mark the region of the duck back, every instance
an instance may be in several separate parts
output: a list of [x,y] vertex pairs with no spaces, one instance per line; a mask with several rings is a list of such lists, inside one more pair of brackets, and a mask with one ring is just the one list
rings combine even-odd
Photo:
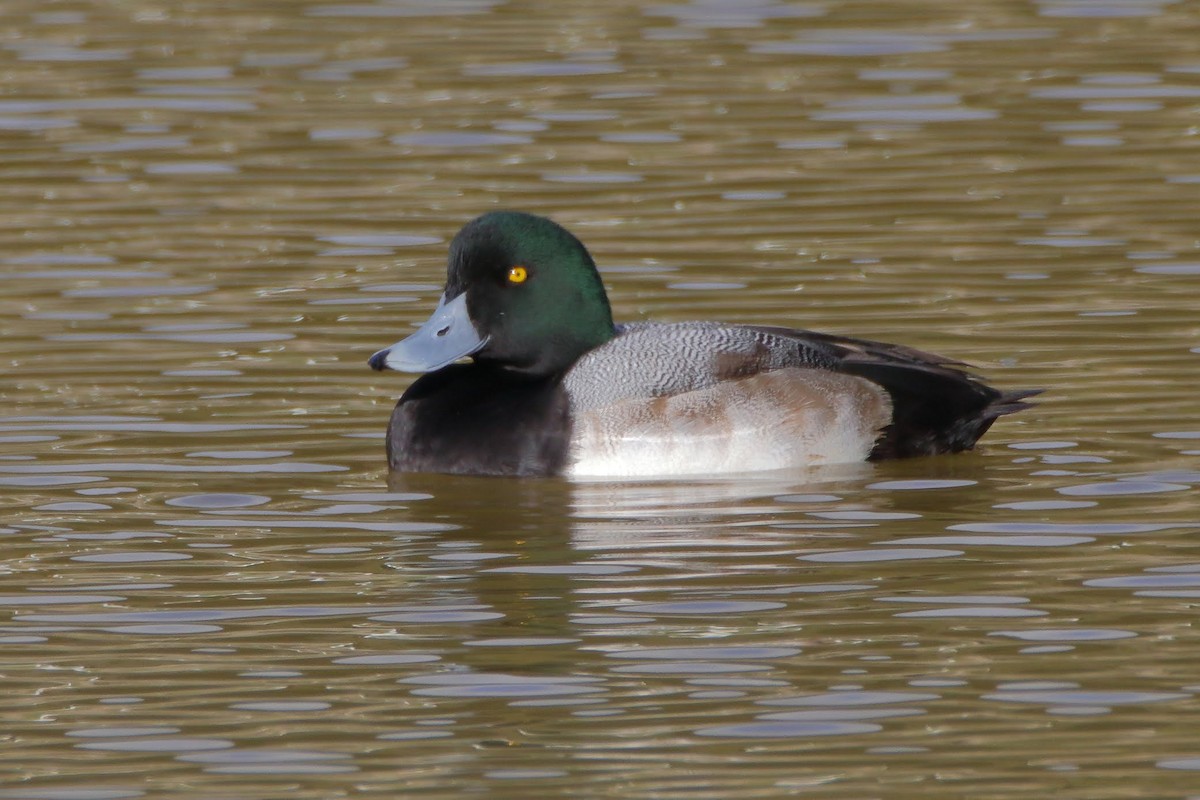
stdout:
[[[742,381],[752,376],[783,370],[795,371],[791,383],[809,381],[818,393],[825,391],[823,373],[853,376],[881,389],[886,398],[886,415],[863,459],[880,460],[969,450],[998,417],[1028,407],[1022,400],[1037,391],[1001,392],[969,373],[965,364],[904,346],[788,328],[703,322],[637,323],[619,326],[613,340],[581,357],[563,380],[575,415],[595,414],[600,409],[656,398],[670,398]],[[847,397],[858,393],[852,382],[841,387]],[[874,419],[863,410],[864,425]],[[806,404],[808,395],[802,394],[796,402]]]

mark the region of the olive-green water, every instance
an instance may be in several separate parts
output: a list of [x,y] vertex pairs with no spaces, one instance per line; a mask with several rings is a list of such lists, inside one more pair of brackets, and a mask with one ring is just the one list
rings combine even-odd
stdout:
[[[5,0],[0,30],[0,797],[33,800],[332,798],[1200,798],[1200,399],[1200,5],[1166,0],[629,3],[420,0],[183,3]],[[626,485],[421,476],[387,482],[382,439],[390,407],[411,378],[368,371],[364,359],[426,317],[439,296],[447,240],[471,216],[499,206],[553,215],[590,244],[621,319],[718,319],[798,326],[904,343],[971,362],[1002,388],[1047,388],[1036,408],[999,422],[975,453],[801,475]]]

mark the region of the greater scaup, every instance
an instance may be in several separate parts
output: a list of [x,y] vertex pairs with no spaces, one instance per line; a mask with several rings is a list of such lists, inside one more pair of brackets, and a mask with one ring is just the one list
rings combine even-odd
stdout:
[[618,477],[714,474],[906,457],[969,450],[999,416],[1028,407],[1022,400],[1035,392],[999,392],[965,371],[963,364],[906,347],[781,327],[703,322],[614,324],[601,278],[586,247],[566,229],[548,219],[521,212],[496,211],[468,223],[451,241],[446,286],[432,317],[410,337],[370,357],[371,368],[425,373],[402,395],[391,416],[387,437],[388,466],[395,471],[522,476]]

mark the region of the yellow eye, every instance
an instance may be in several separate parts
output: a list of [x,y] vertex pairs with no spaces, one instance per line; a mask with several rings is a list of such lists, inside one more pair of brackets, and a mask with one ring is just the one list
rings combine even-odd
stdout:
[[508,281],[513,284],[520,284],[527,280],[528,276],[528,273],[525,267],[519,265],[511,267],[508,273]]

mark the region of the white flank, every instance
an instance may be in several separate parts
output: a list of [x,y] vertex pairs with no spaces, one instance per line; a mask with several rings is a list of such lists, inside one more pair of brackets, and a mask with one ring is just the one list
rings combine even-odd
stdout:
[[570,478],[701,476],[782,469],[865,461],[881,429],[890,419],[890,402],[879,387],[862,379],[813,369],[785,369],[674,396],[624,402],[581,413],[575,421]]

